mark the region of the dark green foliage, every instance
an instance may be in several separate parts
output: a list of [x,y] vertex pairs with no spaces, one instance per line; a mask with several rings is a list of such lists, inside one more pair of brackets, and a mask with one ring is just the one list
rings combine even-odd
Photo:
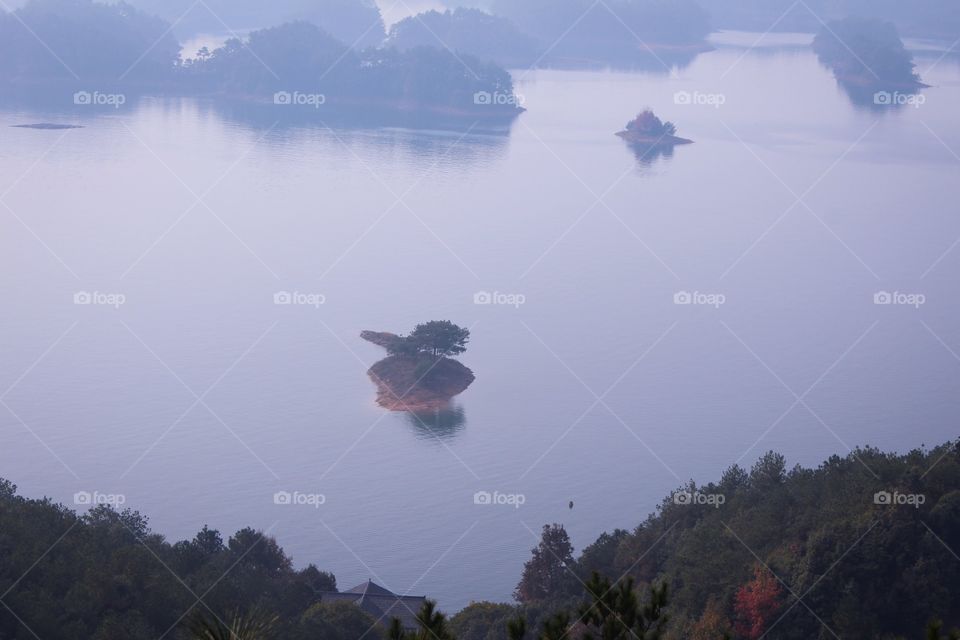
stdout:
[[570,632],[571,619],[569,613],[564,611],[556,614],[545,620],[540,637],[541,640],[563,640],[569,636]]
[[456,640],[448,627],[446,616],[442,613],[436,610],[436,602],[427,599],[416,617],[419,627],[417,631],[411,633],[403,630],[399,620],[395,618],[391,621],[387,634],[388,640]]
[[933,621],[928,626],[926,640],[960,640],[960,630],[954,629],[947,635],[943,635],[942,631],[943,623],[939,621]]
[[524,618],[521,617],[508,621],[507,626],[508,640],[523,640],[526,634],[526,622]]
[[466,345],[470,337],[470,331],[456,325],[449,321],[433,321],[418,325],[407,339],[413,343],[420,352],[429,353],[436,357],[445,357],[459,355],[466,351]]
[[525,563],[521,579],[513,594],[516,600],[523,603],[562,599],[578,592],[578,584],[573,556],[573,548],[568,535],[561,524],[544,525],[541,539],[537,547],[532,550],[532,558]]
[[891,22],[850,17],[825,25],[819,32],[814,41],[814,49],[822,62],[831,67],[839,80],[854,80],[880,87],[902,85],[908,87],[919,83],[919,77],[915,72],[911,54],[907,52],[896,28]]
[[[484,602],[472,603],[454,615],[450,621],[450,628],[459,640],[502,640],[502,631],[509,625],[515,623],[520,612],[518,607],[507,604]],[[521,617],[525,626],[527,620]]]
[[667,621],[663,610],[667,604],[667,588],[665,584],[651,589],[649,600],[643,604],[638,600],[633,578],[628,577],[614,584],[595,572],[585,587],[589,599],[580,609],[580,621],[586,628],[581,636],[583,640],[627,640],[633,638],[644,640],[660,637]]
[[298,633],[295,640],[355,640],[362,637],[366,637],[372,640],[381,635],[374,628],[378,622],[353,603],[340,601],[329,603],[319,603],[312,606],[300,619]]
[[[735,602],[738,590],[754,580],[758,557],[781,581],[783,605],[774,617],[764,640],[799,640],[830,635],[817,618],[841,637],[897,638],[912,637],[932,619],[943,618],[949,628],[960,625],[960,563],[951,551],[960,549],[960,459],[954,441],[936,448],[912,451],[903,455],[886,454],[872,448],[858,449],[845,457],[834,456],[815,469],[795,468],[789,471],[783,456],[772,452],[761,457],[749,474],[736,466],[726,472],[719,483],[687,487],[683,490],[725,496],[721,506],[676,503],[672,497],[664,499],[657,512],[630,533],[619,531],[604,535],[585,549],[576,564],[580,577],[597,570],[604,575],[632,577],[641,588],[667,583],[671,585],[669,635],[687,638],[713,600],[711,615],[716,626],[736,622]],[[924,496],[922,504],[882,504],[874,499],[877,492]],[[564,599],[555,595],[540,603],[545,606]]]
[[208,614],[198,614],[191,621],[188,626],[193,640],[266,640],[271,637],[278,621],[276,616],[268,615],[255,611],[248,614],[235,613],[228,622]]
[[[420,324],[407,336],[401,336],[386,345],[387,350],[389,355],[411,356],[411,355],[424,354],[437,358],[459,355],[466,351],[466,346],[470,337],[470,331],[445,320],[446,321],[432,321]],[[433,363],[427,360],[422,371],[418,371],[418,378],[423,376]]]
[[[0,479],[0,592],[8,609],[0,606],[0,638],[11,640],[35,639],[33,632],[45,640],[74,640],[88,637],[97,640],[155,640],[161,636],[174,640],[190,637],[185,621],[203,613],[210,633],[223,632],[223,622],[242,630],[267,632],[253,621],[277,618],[275,637],[300,640],[301,615],[317,602],[317,592],[336,589],[334,577],[311,566],[297,572],[273,539],[251,529],[243,529],[225,542],[217,531],[205,527],[194,539],[171,544],[149,530],[146,519],[132,511],[116,512],[102,505],[81,516],[48,500],[28,500],[17,495],[14,485]],[[234,616],[238,610],[249,615]]]

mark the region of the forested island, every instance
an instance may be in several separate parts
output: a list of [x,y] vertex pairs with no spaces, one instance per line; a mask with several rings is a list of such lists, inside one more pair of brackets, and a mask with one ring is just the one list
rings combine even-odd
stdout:
[[612,64],[616,66],[629,66],[634,63],[650,63],[651,68],[665,71],[664,65],[688,61],[698,53],[712,49],[705,41],[711,29],[709,16],[695,0],[609,0],[601,4],[588,0],[492,0],[491,11],[510,20],[522,30],[539,40],[543,62],[551,66],[563,66],[591,64]]
[[663,121],[650,110],[644,110],[635,118],[626,124],[625,129],[616,134],[631,144],[647,147],[671,147],[676,145],[691,144],[692,140],[676,136],[677,128],[672,122]]
[[848,93],[855,102],[883,104],[884,100],[875,95],[882,92],[900,92],[911,93],[925,87],[915,69],[911,54],[905,48],[896,27],[891,23],[877,20],[857,18],[848,18],[825,25],[817,34],[813,43],[813,48],[822,64],[830,68],[839,83]]
[[[0,85],[34,94],[48,94],[65,103],[75,101],[78,90],[96,96],[118,93],[201,96],[275,106],[307,113],[362,112],[425,113],[476,120],[513,118],[523,110],[513,98],[512,76],[495,64],[461,56],[437,47],[416,47],[408,50],[352,48],[312,23],[300,21],[255,31],[244,39],[233,38],[220,47],[185,60],[167,22],[125,4],[104,4],[86,0],[32,0],[13,14],[0,13]],[[499,97],[495,100],[477,100],[478,95]]]
[[392,27],[386,45],[405,49],[413,46],[442,44],[459,52],[513,68],[527,68],[533,66],[562,67],[604,66],[626,67],[641,66],[665,73],[667,65],[687,62],[697,54],[711,48],[705,41],[710,29],[706,14],[694,1],[668,2],[660,0],[614,0],[608,7],[584,0],[506,0],[492,3],[487,10],[461,7],[441,12],[433,10],[406,18]]
[[182,38],[198,34],[224,32],[225,24],[238,31],[259,27],[274,26],[293,21],[307,21],[318,25],[335,38],[358,48],[379,47],[385,36],[385,26],[379,9],[374,0],[274,0],[270,2],[253,2],[246,0],[205,0],[201,5],[192,0],[128,0],[129,4],[148,14],[155,15],[172,25],[175,33]]
[[386,332],[363,331],[362,338],[387,350],[388,356],[374,364],[367,374],[378,387],[377,402],[381,407],[391,410],[416,413],[446,410],[451,399],[466,390],[476,378],[471,370],[451,357],[464,353],[471,332],[448,321],[433,321],[418,325],[408,336],[402,336]]
[[393,25],[386,41],[387,46],[405,50],[420,46],[435,46],[441,42],[462,53],[509,67],[530,67],[543,55],[543,46],[532,36],[527,34],[505,17],[490,14],[479,9],[459,7],[454,10],[440,11],[433,10],[406,18]]
[[692,140],[676,136],[677,128],[672,122],[660,120],[650,109],[643,111],[626,125],[625,129],[615,134],[626,141],[641,165],[650,166],[660,158],[671,158],[675,147],[679,145],[692,144]]
[[[686,640],[796,640],[819,637],[825,626],[841,637],[881,640],[947,638],[935,630],[960,625],[960,561],[952,550],[960,548],[960,440],[900,455],[865,448],[831,458],[816,468],[788,467],[782,454],[766,453],[748,470],[733,465],[717,482],[681,486],[635,529],[605,532],[577,556],[562,524],[544,525],[542,539],[519,574],[515,604],[478,602],[449,617],[431,608],[421,614],[421,636],[390,627],[389,619],[377,622],[350,602],[323,602],[319,594],[336,591],[336,577],[312,565],[298,570],[274,539],[254,529],[242,529],[225,541],[219,532],[204,526],[193,539],[171,543],[149,528],[145,516],[100,505],[81,515],[48,499],[22,498],[12,483],[0,479],[0,588],[6,608],[0,608],[0,638],[59,640],[155,640],[163,634],[176,640],[228,637],[238,640],[356,640],[363,637],[457,640],[587,638],[584,634],[608,626],[607,640],[641,637]],[[223,636],[197,635],[203,628],[218,630]],[[230,636],[222,622],[241,631]]]
[[901,32],[912,37],[937,38],[946,38],[953,42],[960,34],[960,8],[954,3],[935,0],[913,0],[909,2],[889,2],[874,0],[806,0],[802,3],[786,0],[698,0],[710,16],[717,29],[765,32],[769,31],[814,33],[823,27],[823,21],[829,22],[849,16],[856,16],[895,23]]

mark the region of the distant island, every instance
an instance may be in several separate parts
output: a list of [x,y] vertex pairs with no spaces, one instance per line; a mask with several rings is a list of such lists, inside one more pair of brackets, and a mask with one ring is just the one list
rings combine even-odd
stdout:
[[926,86],[916,72],[912,57],[906,49],[894,24],[879,20],[850,17],[824,25],[813,41],[813,48],[821,63],[831,69],[838,82],[847,92],[854,102],[882,105],[886,100],[876,98],[878,93],[891,92],[914,93]]
[[[282,109],[285,114],[307,114],[319,120],[334,114],[394,118],[399,114],[425,114],[440,117],[468,119],[472,122],[509,121],[522,112],[510,74],[498,65],[438,47],[382,48],[360,49],[343,42],[312,22],[294,21],[233,38],[218,47],[184,55],[167,22],[123,3],[109,4],[85,0],[31,0],[11,13],[0,10],[0,88],[11,95],[46,96],[56,103],[120,108],[132,95],[195,96]],[[70,52],[70,56],[58,57],[50,52]]]
[[387,47],[394,47],[404,51],[420,46],[437,46],[441,41],[455,51],[510,67],[527,67],[538,61],[543,54],[543,46],[533,37],[522,31],[511,21],[504,17],[490,14],[475,8],[458,7],[454,10],[440,11],[432,10],[405,18],[392,26],[385,43]]
[[434,321],[418,325],[407,337],[387,332],[362,331],[361,338],[386,349],[389,356],[374,364],[368,371],[368,375],[377,386],[377,404],[386,409],[416,413],[436,411],[448,408],[450,400],[467,389],[475,379],[473,371],[451,357],[465,352],[470,332],[448,321]]
[[639,145],[647,147],[672,147],[678,145],[692,144],[692,140],[676,136],[677,128],[672,122],[663,121],[650,110],[644,110],[635,118],[627,123],[625,130],[621,131],[616,134],[632,145]]
[[31,124],[9,125],[13,128],[22,128],[44,130],[62,130],[83,128],[82,125],[47,123],[33,123]]
[[711,30],[709,14],[694,0],[608,0],[599,3],[592,0],[492,0],[490,6],[492,13],[509,19],[521,30],[538,40],[542,63],[548,66],[583,66],[648,67],[652,70],[667,72],[671,66],[687,64],[698,53],[713,49],[706,39]]

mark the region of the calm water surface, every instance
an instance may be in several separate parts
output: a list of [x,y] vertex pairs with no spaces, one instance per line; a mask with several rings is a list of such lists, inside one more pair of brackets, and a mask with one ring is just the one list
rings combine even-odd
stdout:
[[[736,460],[747,467],[767,449],[783,451],[791,464],[813,465],[862,443],[900,451],[957,437],[960,315],[956,292],[960,147],[960,65],[929,50],[917,60],[929,88],[924,105],[880,112],[855,107],[797,38],[746,53],[755,36],[733,34],[677,74],[541,71],[517,78],[528,110],[506,134],[276,124],[189,100],[134,100],[120,110],[63,113],[7,107],[0,114],[1,237],[0,323],[0,473],[26,494],[68,502],[78,490],[120,494],[172,540],[191,536],[206,523],[227,533],[249,525],[271,531],[300,566],[311,562],[334,572],[343,588],[372,577],[397,591],[432,595],[449,611],[479,599],[507,600],[543,523],[563,522],[580,548],[611,528],[636,526],[682,480],[712,480]],[[478,379],[433,429],[376,408],[366,370],[382,353],[357,337],[362,329],[401,331],[435,317],[472,327],[471,350],[462,358]],[[613,133],[645,105],[675,122],[696,144],[642,163]],[[474,505],[477,490],[524,494],[521,508]],[[320,508],[273,504],[277,490],[324,494]],[[120,309],[72,303],[77,291],[124,294]],[[323,294],[321,307],[273,305],[277,291]],[[474,305],[479,291],[523,294],[522,307]],[[873,304],[878,291],[924,294],[922,307]],[[51,120],[83,123],[87,128],[65,131],[16,130],[8,125]],[[679,291],[724,295],[721,307],[673,304]],[[723,106],[673,104],[680,91],[724,95]]]

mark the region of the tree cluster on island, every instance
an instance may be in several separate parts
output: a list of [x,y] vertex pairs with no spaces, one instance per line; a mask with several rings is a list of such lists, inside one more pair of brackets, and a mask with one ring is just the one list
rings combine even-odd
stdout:
[[465,352],[470,336],[470,331],[446,320],[421,323],[407,336],[384,332],[363,331],[362,338],[387,350],[388,357],[376,362],[367,373],[378,388],[377,402],[381,406],[393,411],[403,411],[415,414],[426,412],[449,411],[449,400],[467,389],[475,379],[472,370],[452,358]]
[[441,42],[459,52],[484,60],[490,60],[507,67],[527,67],[535,63],[542,56],[542,46],[534,37],[527,34],[506,18],[474,8],[459,7],[453,10],[440,11],[432,10],[405,18],[392,26],[385,43],[387,47],[394,47],[403,50],[424,46],[435,46]]
[[814,38],[813,47],[821,63],[831,69],[837,80],[855,102],[868,104],[874,102],[874,95],[880,91],[890,91],[915,92],[925,86],[916,72],[912,56],[906,49],[895,26],[891,23],[877,20],[850,17],[824,25]]
[[[12,14],[0,11],[0,84],[29,89],[57,89],[69,99],[79,87],[98,87],[101,92],[120,91],[171,95],[198,95],[314,110],[358,112],[364,110],[431,113],[442,116],[508,119],[523,111],[514,98],[513,79],[502,67],[437,47],[357,49],[337,39],[313,23],[298,21],[255,31],[243,39],[233,38],[218,48],[188,59],[181,58],[181,48],[166,22],[123,3],[109,4],[85,0],[31,0]],[[482,102],[475,98],[481,92],[501,99]]]
[[582,66],[586,64],[612,64],[616,66],[629,66],[647,60],[652,70],[665,71],[664,61],[681,63],[708,48],[705,39],[710,30],[706,14],[691,0],[665,2],[661,0],[615,0],[604,5],[584,0],[507,0],[487,5],[484,9],[460,7],[443,11],[432,10],[406,18],[393,26],[387,40],[388,45],[403,48],[441,42],[457,51],[511,67],[529,67],[536,64],[548,66]]
[[386,346],[389,355],[405,356],[428,355],[434,358],[450,357],[460,355],[466,351],[466,347],[470,337],[470,331],[447,320],[418,324],[412,332],[405,336],[398,336]]
[[676,136],[677,130],[676,126],[670,121],[663,121],[648,109],[643,111],[635,118],[626,124],[625,130],[616,134],[632,144],[652,147],[663,146],[671,146],[691,143],[692,141]]

